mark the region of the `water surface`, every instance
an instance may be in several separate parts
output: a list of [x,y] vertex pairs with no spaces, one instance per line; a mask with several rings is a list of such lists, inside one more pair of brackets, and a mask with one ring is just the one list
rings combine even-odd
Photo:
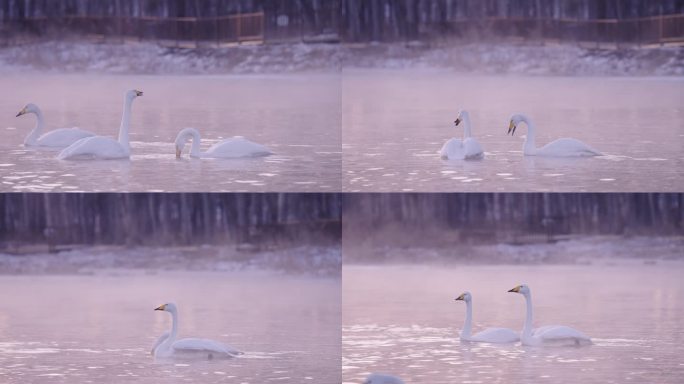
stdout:
[[[9,191],[324,191],[339,191],[341,166],[340,131],[340,81],[337,75],[237,76],[158,76],[72,75],[28,73],[24,76],[0,76],[0,86],[7,91],[0,98],[0,190]],[[46,118],[46,131],[56,128],[78,126],[101,135],[117,137],[123,104],[123,91],[133,88],[143,90],[144,96],[134,101],[130,134],[132,151],[131,160],[87,161],[57,161],[56,152],[24,148],[22,141],[35,124],[34,116],[13,117],[26,103],[33,102],[40,106]],[[203,134],[202,150],[223,139],[238,135],[267,146],[276,154],[254,159],[191,159],[186,156],[177,161],[173,142],[177,134],[183,127],[195,127]]]
[[[533,77],[461,75],[442,71],[416,71],[355,70],[343,72],[343,187],[345,191],[613,191],[681,191],[684,187],[684,129],[684,78]],[[508,121],[513,113],[526,113],[537,125],[537,146],[562,137],[572,137],[583,141],[607,155],[595,158],[570,159],[522,157],[524,126],[519,126],[515,137],[507,136]],[[462,137],[462,130],[452,126],[459,109],[470,111],[474,135],[485,150],[485,159],[481,161],[443,161],[436,153],[450,137]]]
[[[139,382],[248,383],[331,383],[340,382],[340,279],[299,277],[257,272],[229,273],[199,272],[137,272],[112,270],[91,275],[38,275],[0,276],[0,367],[0,383],[44,382],[61,383]],[[152,309],[167,301],[175,301],[179,308],[179,336],[210,338],[230,345],[245,352],[244,356],[228,360],[156,361],[149,352],[157,337],[171,328],[171,315]]]
[[[500,382],[607,383],[643,382],[680,383],[684,375],[684,336],[680,329],[684,311],[684,284],[681,279],[684,269],[682,262],[653,264],[634,263],[574,266],[454,266],[448,267],[402,266],[344,266],[343,274],[343,383],[360,383],[369,372],[391,373],[403,378],[408,383],[489,383]],[[522,329],[525,312],[523,297],[506,291],[521,283],[527,283],[532,290],[536,326],[559,324],[575,327],[591,337],[594,344],[587,347],[525,347],[518,345],[462,344],[457,337],[465,317],[465,305],[453,299],[468,289],[473,295],[473,332],[492,326],[507,327],[516,330]]]

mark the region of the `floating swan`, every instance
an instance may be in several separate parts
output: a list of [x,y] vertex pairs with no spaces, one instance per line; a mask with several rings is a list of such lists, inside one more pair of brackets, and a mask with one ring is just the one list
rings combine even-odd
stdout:
[[18,117],[27,114],[35,114],[37,119],[35,127],[26,137],[23,144],[28,147],[33,146],[57,148],[64,148],[83,138],[94,136],[96,134],[77,128],[60,128],[41,135],[44,127],[44,120],[42,112],[36,104],[29,103],[15,116]]
[[524,115],[517,114],[512,116],[509,124],[508,133],[514,135],[517,125],[521,122],[525,122],[528,128],[523,147],[523,153],[527,156],[544,156],[567,157],[578,157],[599,156],[603,154],[596,150],[576,139],[570,138],[562,138],[551,142],[540,148],[536,148],[535,138],[535,126],[531,119]]
[[402,380],[397,377],[389,375],[375,373],[368,376],[362,384],[405,384]]
[[519,340],[519,334],[512,330],[505,328],[488,328],[474,335],[471,335],[472,321],[472,296],[469,292],[465,292],[455,299],[456,301],[463,300],[466,304],[466,314],[465,323],[460,334],[460,339],[464,341],[475,342],[498,343],[512,343]]
[[200,158],[237,158],[267,156],[273,153],[267,147],[250,141],[241,136],[237,136],[222,141],[213,145],[205,152],[200,152],[200,141],[201,139],[199,131],[193,128],[184,128],[179,132],[175,141],[176,151],[176,157],[180,158],[185,145],[188,140],[192,139],[190,154],[191,157]]
[[124,95],[124,108],[119,133],[118,141],[108,137],[100,136],[87,137],[79,140],[74,143],[60,152],[57,158],[63,160],[67,159],[71,160],[92,159],[118,159],[130,157],[129,130],[132,103],[135,98],[143,95],[143,92],[136,90],[129,90]]
[[468,112],[466,111],[460,111],[454,123],[457,127],[462,120],[464,124],[464,133],[462,141],[456,138],[453,138],[447,141],[440,150],[440,155],[442,159],[455,160],[465,160],[480,159],[484,157],[484,153],[479,143],[475,139],[471,137],[471,125]]
[[157,357],[191,356],[211,358],[229,358],[244,354],[243,353],[216,341],[205,339],[189,338],[176,340],[178,325],[178,314],[176,305],[172,303],[166,303],[154,309],[156,310],[169,312],[172,316],[172,327],[171,332],[166,332],[159,337],[152,349],[152,354]]
[[526,317],[521,335],[521,341],[523,345],[584,345],[591,344],[591,339],[579,331],[567,326],[546,326],[534,329],[532,328],[533,324],[533,317],[531,291],[529,287],[525,285],[520,285],[508,291],[521,294],[525,297],[526,303]]

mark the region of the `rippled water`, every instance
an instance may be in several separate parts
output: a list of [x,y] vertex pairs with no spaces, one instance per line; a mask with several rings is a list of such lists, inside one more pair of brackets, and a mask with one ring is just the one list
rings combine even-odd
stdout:
[[[345,191],[679,191],[684,190],[684,130],[684,78],[529,77],[467,76],[446,72],[366,71],[345,71],[343,78],[343,187]],[[570,159],[522,157],[522,147],[525,128],[521,126],[515,137],[507,136],[508,121],[513,113],[526,113],[537,125],[537,146],[561,137],[576,137],[607,155],[598,158]],[[461,137],[463,132],[452,125],[459,109],[469,110],[473,126],[473,134],[481,144],[486,155],[483,161],[443,161],[436,153],[450,137]]]
[[[12,91],[3,92],[0,98],[0,190],[9,191],[323,191],[339,191],[341,166],[340,131],[340,82],[337,75],[244,76],[112,76],[39,74],[31,73],[24,76],[0,76],[0,88]],[[102,135],[117,137],[121,117],[123,92],[132,88],[143,90],[144,96],[134,101],[131,128],[132,159],[123,161],[57,161],[55,151],[28,149],[20,145],[35,123],[33,115],[15,118],[16,113],[28,102],[38,103],[46,117],[46,131],[54,128],[78,126]],[[203,150],[224,138],[240,135],[269,147],[276,155],[254,159],[176,159],[173,141],[183,127],[197,127],[203,135]]]
[[[343,278],[343,383],[358,383],[370,372],[390,373],[403,378],[408,383],[492,383],[496,382],[603,383],[644,382],[679,383],[684,376],[684,335],[680,330],[684,311],[684,264],[674,263],[653,265],[561,266],[468,266],[444,268],[413,266],[376,267],[344,266]],[[558,324],[575,327],[592,337],[594,344],[587,347],[526,347],[515,345],[462,344],[457,337],[465,317],[465,305],[453,299],[467,289],[473,294],[473,327],[475,332],[489,326],[498,326],[521,330],[524,319],[524,298],[505,291],[523,282],[531,286],[536,326]]]
[[[155,382],[318,383],[340,382],[340,280],[282,276],[262,273],[209,273],[199,272],[147,273],[113,272],[108,274],[88,276],[0,276],[0,369],[0,383],[50,382],[54,383]],[[172,300],[179,306],[179,336],[211,338],[244,351],[246,355],[230,360],[156,361],[149,352],[157,337],[171,327],[170,314],[152,310],[158,305]]]

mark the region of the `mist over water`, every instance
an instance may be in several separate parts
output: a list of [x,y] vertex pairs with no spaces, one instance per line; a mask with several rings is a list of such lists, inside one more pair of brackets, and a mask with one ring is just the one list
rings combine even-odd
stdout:
[[[110,381],[127,382],[191,382],[210,383],[239,380],[243,383],[261,383],[274,381],[286,383],[331,383],[340,381],[340,286],[338,278],[291,277],[261,272],[222,273],[202,272],[136,272],[119,270],[84,276],[70,275],[40,276],[0,276],[0,362],[0,381],[7,383],[42,382],[79,383]],[[196,337],[213,339],[246,352],[242,357],[227,360],[155,360],[150,351],[156,338],[171,328],[171,315],[152,309],[172,300],[179,306],[179,337]]]
[[[463,191],[680,191],[683,187],[680,169],[684,164],[681,149],[684,145],[680,122],[684,120],[684,83],[678,78],[487,76],[464,75],[453,72],[420,70],[402,71],[378,70],[345,70],[343,78],[343,174],[345,191],[416,191],[420,192]],[[551,158],[522,156],[522,136],[527,132],[522,124],[513,138],[506,134],[509,120],[514,113],[525,113],[536,123],[538,147],[559,138],[568,137],[579,139],[606,155],[594,158]],[[480,142],[485,152],[484,161],[442,161],[437,153],[447,139],[463,136],[463,129],[452,125],[460,109],[470,111],[473,136]]]
[[[240,76],[167,76],[46,74],[30,73],[30,75],[0,77],[0,87],[13,90],[0,97],[0,130],[4,138],[0,141],[0,190],[10,191],[339,191],[341,162],[339,120],[340,85],[338,76],[325,74]],[[57,161],[57,152],[22,147],[23,140],[36,123],[33,115],[14,117],[25,104],[32,102],[41,107],[45,116],[46,132],[56,128],[77,126],[105,136],[117,137],[123,105],[123,92],[133,88],[143,90],[144,96],[134,100],[130,133],[132,159],[103,161]],[[251,159],[190,159],[186,153],[180,161],[175,158],[174,140],[178,132],[184,127],[196,127],[202,134],[202,150],[223,139],[240,136],[267,146],[275,153],[271,156]]]
[[[684,339],[679,329],[684,311],[684,285],[681,280],[684,264],[674,262],[660,265],[622,264],[591,266],[539,265],[535,266],[474,266],[428,267],[416,265],[393,266],[345,266],[343,272],[343,383],[358,383],[370,372],[391,373],[404,379],[406,383],[503,382],[650,382],[677,383],[684,372],[680,357],[684,350]],[[530,347],[518,345],[464,344],[457,338],[465,317],[465,305],[453,299],[468,289],[473,295],[473,332],[489,327],[505,327],[520,331],[524,320],[524,298],[506,291],[521,283],[528,284],[532,290],[535,326],[559,324],[577,328],[592,338],[593,345],[586,347]]]

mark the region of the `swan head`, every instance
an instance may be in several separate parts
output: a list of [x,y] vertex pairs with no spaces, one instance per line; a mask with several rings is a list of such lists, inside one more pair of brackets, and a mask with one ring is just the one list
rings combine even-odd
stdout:
[[460,110],[457,115],[455,122],[454,120],[454,125],[457,126],[467,117],[468,113],[467,111],[461,110]]
[[175,304],[173,303],[165,303],[167,304],[163,304],[154,309],[156,311],[166,311],[172,313],[177,313],[177,308]]
[[40,110],[37,105],[30,103],[17,113],[16,117],[31,113],[36,113],[36,114],[40,112]]
[[527,285],[523,284],[521,284],[509,290],[508,292],[519,293],[525,295],[527,295],[531,293],[530,289]]
[[130,90],[125,93],[127,99],[131,100],[137,97],[143,96],[143,92],[138,90]]
[[512,116],[510,121],[509,124],[508,130],[508,134],[514,135],[516,129],[520,122],[527,121],[525,117],[523,115],[517,114]]
[[471,292],[465,292],[463,293],[454,300],[457,301],[461,301],[470,302],[472,301],[472,297],[470,293]]

